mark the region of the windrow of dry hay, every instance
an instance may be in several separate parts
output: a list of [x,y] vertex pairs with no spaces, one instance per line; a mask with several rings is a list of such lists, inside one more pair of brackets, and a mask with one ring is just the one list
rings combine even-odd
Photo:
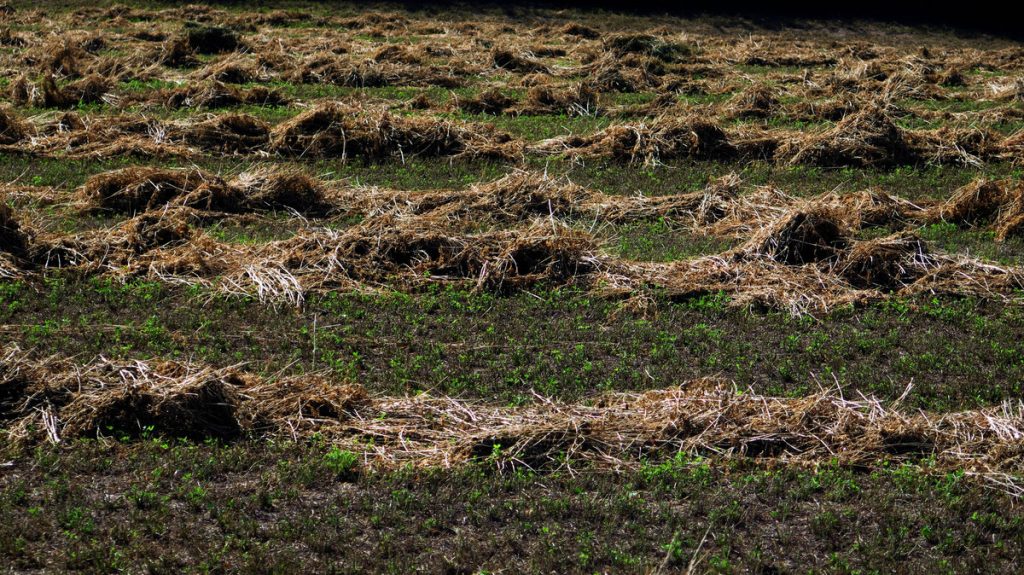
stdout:
[[[390,112],[384,107],[330,102],[319,104],[275,126],[248,114],[200,115],[190,120],[171,122],[131,114],[91,119],[73,113],[23,120],[11,111],[0,111],[0,150],[75,158],[131,154],[144,157],[195,157],[205,155],[246,155],[377,160],[420,157],[490,158],[513,162],[523,160],[525,154],[563,154],[578,160],[597,158],[648,165],[679,159],[712,160],[759,159],[780,163],[828,166],[884,166],[930,164],[978,165],[991,160],[1017,160],[1020,156],[1019,133],[1006,137],[986,129],[945,127],[931,130],[907,130],[899,127],[884,108],[875,106],[850,114],[829,130],[798,133],[783,129],[725,129],[705,115],[664,115],[636,124],[615,124],[593,135],[559,137],[528,144],[485,124],[454,121],[427,116],[404,116]],[[588,96],[578,93],[567,95],[542,92],[534,106],[561,112],[586,109],[593,105]],[[483,109],[507,104],[488,92],[479,98],[458,103],[464,108]],[[268,95],[213,90],[199,94],[210,98],[266,99]]]
[[[725,381],[709,379],[686,382],[678,387],[637,394],[606,394],[586,404],[565,404],[539,397],[532,404],[514,408],[422,395],[414,397],[372,397],[358,384],[338,383],[312,374],[270,382],[234,367],[221,369],[170,362],[113,362],[101,359],[83,366],[61,361],[34,362],[14,348],[5,350],[0,366],[0,419],[5,425],[8,441],[19,444],[112,434],[137,435],[148,429],[168,436],[236,438],[262,435],[304,438],[314,434],[359,453],[368,465],[386,467],[405,465],[451,467],[478,460],[509,468],[571,467],[584,462],[620,469],[634,467],[646,459],[670,458],[678,453],[747,457],[759,460],[811,464],[833,461],[866,469],[892,462],[930,460],[937,471],[962,470],[1001,482],[1024,470],[1024,404],[1010,403],[988,409],[944,414],[905,411],[869,398],[847,399],[834,389],[799,398],[767,397],[737,390]],[[1021,486],[1011,482],[1002,486],[1021,495]]]
[[[495,14],[480,14],[471,22],[453,22],[424,15],[366,14],[355,18],[295,11],[274,17],[192,6],[167,9],[88,8],[52,15],[41,9],[13,10],[0,23],[0,67],[10,78],[7,100],[21,108],[61,110],[95,105],[102,110],[71,121],[25,120],[7,110],[0,112],[0,145],[36,154],[96,157],[117,154],[188,157],[203,154],[324,155],[334,157],[483,156],[515,161],[524,153],[556,153],[582,159],[599,157],[648,164],[677,159],[759,158],[776,162],[830,166],[884,166],[925,163],[974,165],[991,160],[1022,162],[1024,61],[1018,47],[991,39],[968,41],[924,36],[920,41],[874,33],[855,40],[829,29],[736,32],[701,21],[672,20],[655,27],[598,19],[594,27],[574,22],[570,14],[511,20]],[[478,114],[609,116],[621,120],[597,134],[565,136],[541,142],[516,141],[485,124],[450,121],[454,111]],[[353,88],[399,87],[419,90],[412,100],[366,103],[367,93],[352,94],[344,104],[315,97],[303,102],[284,95],[288,85]],[[295,106],[306,111],[276,127],[241,113],[172,122],[153,120],[148,113],[166,116],[168,109],[219,110],[235,106]],[[452,90],[446,99],[425,88]],[[630,101],[623,93],[654,97]],[[810,122],[810,129],[785,128]],[[290,27],[301,22],[302,34]]]
[[[1000,239],[1019,232],[1024,215],[1024,188],[1018,183],[980,180],[962,188],[948,200],[920,206],[875,190],[798,199],[766,186],[742,193],[740,180],[732,175],[712,182],[702,191],[666,196],[612,196],[577,186],[569,181],[521,171],[462,191],[401,191],[347,187],[321,182],[297,172],[256,171],[228,180],[197,170],[131,168],[93,176],[78,192],[81,209],[123,213],[132,216],[115,227],[68,235],[46,233],[25,227],[10,209],[5,214],[4,274],[14,276],[60,267],[121,277],[147,277],[175,283],[198,284],[226,292],[301,305],[308,290],[411,288],[444,281],[472,288],[503,291],[543,283],[583,285],[608,296],[642,298],[653,289],[681,299],[719,291],[730,295],[734,304],[786,310],[794,314],[821,313],[842,305],[866,303],[896,294],[943,293],[1005,299],[1014,297],[1024,285],[1023,271],[936,251],[913,231],[923,224],[945,221],[965,226],[991,225]],[[662,217],[702,233],[735,240],[737,247],[715,255],[662,263],[628,261],[606,253],[590,230],[597,224],[633,222]],[[325,215],[358,216],[361,222],[340,230],[307,222],[292,238],[257,244],[235,244],[218,240],[201,230],[208,221],[282,208],[316,218]],[[890,235],[864,240],[858,235],[863,228],[885,228]]]

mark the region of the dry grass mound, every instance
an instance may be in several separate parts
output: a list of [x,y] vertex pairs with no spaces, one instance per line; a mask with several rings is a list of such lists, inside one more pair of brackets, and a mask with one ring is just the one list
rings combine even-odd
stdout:
[[403,220],[383,216],[339,234],[320,233],[298,237],[282,243],[276,248],[287,252],[289,263],[340,272],[352,280],[371,285],[391,281],[418,283],[429,277],[429,281],[447,280],[472,281],[477,287],[497,290],[531,285],[543,281],[564,282],[592,271],[596,263],[596,246],[590,236],[558,224],[540,221],[528,227],[466,235],[448,235],[422,219]]
[[244,105],[275,106],[287,105],[290,101],[277,90],[259,86],[248,88],[240,88],[224,84],[220,82],[210,82],[190,85],[169,90],[160,91],[153,95],[147,95],[146,99],[156,100],[171,109],[186,108],[223,108]]
[[962,224],[973,225],[983,222],[989,222],[997,218],[1005,205],[1013,199],[1013,190],[1008,186],[996,181],[980,179],[958,189],[947,201],[933,209],[931,215],[932,219]]
[[184,32],[184,38],[188,45],[194,52],[206,55],[227,53],[236,51],[244,46],[237,32],[226,27],[194,24],[186,24]]
[[48,75],[43,78],[39,86],[33,86],[23,75],[12,84],[11,93],[12,100],[19,105],[28,105],[42,107],[68,109],[79,105],[103,102],[109,95],[112,89],[112,83],[108,78],[94,74],[62,86],[58,85],[53,75]]
[[821,133],[801,137],[782,144],[777,151],[776,159],[792,164],[806,164],[826,166],[856,166],[860,167],[893,165],[914,163],[918,157],[905,137],[904,132],[894,122],[885,107],[874,105],[846,117],[834,127]]
[[165,209],[149,211],[134,217],[123,224],[114,232],[114,236],[120,236],[120,242],[111,242],[111,244],[120,243],[122,247],[136,254],[144,253],[154,249],[164,248],[187,244],[194,236],[192,225],[198,218],[187,208],[182,209]]
[[13,209],[7,205],[5,196],[0,195],[0,251],[7,253],[20,259],[26,257],[32,240],[31,234],[24,230],[16,217]]
[[528,90],[522,106],[517,110],[521,113],[534,115],[553,114],[563,114],[571,116],[595,116],[600,113],[599,100],[599,95],[595,90],[585,83],[581,83],[566,89],[558,90],[546,85],[540,85],[532,87]]
[[95,208],[125,213],[136,213],[146,211],[172,203],[200,208],[227,211],[237,211],[242,202],[240,194],[229,186],[219,177],[194,169],[181,170],[141,167],[132,167],[91,177],[82,188],[80,193],[83,199]]
[[577,23],[569,23],[560,29],[562,34],[585,39],[596,39],[600,37],[600,32],[595,29],[588,26]]
[[213,117],[188,127],[184,132],[184,139],[188,144],[200,147],[205,151],[225,153],[242,153],[265,149],[270,141],[270,125],[256,117],[246,114],[228,114]]
[[720,127],[706,119],[693,117],[658,121],[653,124],[635,124],[613,125],[591,136],[584,137],[572,136],[543,141],[536,146],[538,150],[552,152],[565,152],[576,158],[596,157],[649,165],[655,165],[665,160],[686,158],[703,159],[726,159],[736,155],[736,150]]
[[361,385],[340,383],[315,375],[287,378],[277,382],[260,382],[252,378],[256,384],[246,388],[244,393],[247,400],[240,411],[243,420],[256,432],[279,434],[291,431],[294,440],[327,425],[352,418],[361,410],[372,410],[372,400]]
[[603,41],[605,48],[617,57],[622,57],[628,54],[640,54],[653,57],[666,62],[674,62],[689,56],[692,51],[690,47],[682,44],[669,42],[655,36],[647,34],[618,34],[607,38]]
[[774,90],[765,83],[756,83],[746,89],[731,100],[726,111],[732,118],[764,118],[771,117],[779,107],[779,102]]
[[914,283],[926,274],[929,269],[936,267],[937,261],[931,257],[923,241],[912,233],[902,233],[891,236],[872,240],[858,242],[844,255],[837,272],[855,287],[863,289],[879,289],[885,291],[897,291]]
[[996,233],[996,241],[1002,241],[1011,236],[1020,235],[1024,228],[1024,184],[1010,180],[998,181],[979,179],[957,190],[947,201],[932,208],[925,214],[925,220],[935,222],[944,221],[966,226],[990,225]]
[[275,127],[272,133],[270,151],[293,156],[328,156],[370,159],[419,156],[432,157],[459,156],[476,156],[508,158],[516,152],[509,136],[489,130],[477,132],[450,122],[418,117],[407,118],[392,115],[386,109],[368,110],[332,103],[319,106],[301,114]]
[[245,199],[245,204],[256,209],[287,209],[308,215],[321,215],[329,211],[330,206],[325,197],[322,185],[317,180],[299,172],[264,170],[250,172],[244,172],[230,182],[230,185],[241,192]]
[[520,55],[509,49],[497,48],[492,51],[491,56],[492,62],[495,67],[521,74],[540,73],[550,73],[547,67],[543,64],[533,59],[523,55]]
[[10,110],[0,108],[0,144],[8,145],[20,142],[29,136],[31,132],[28,124],[22,120]]
[[503,113],[518,102],[514,99],[504,94],[500,89],[494,88],[490,88],[480,93],[477,97],[463,98],[456,97],[456,104],[459,109],[467,113],[474,114],[485,114],[498,115]]
[[178,364],[165,363],[149,364],[137,363],[135,370],[121,368],[117,376],[104,378],[120,377],[121,381],[108,386],[102,384],[77,395],[70,403],[61,409],[63,424],[62,435],[66,437],[83,437],[112,430],[134,436],[152,428],[167,436],[200,439],[212,437],[230,440],[241,435],[242,430],[235,414],[238,402],[235,380],[208,368],[192,374]]
[[799,265],[836,260],[848,244],[848,234],[841,219],[828,210],[813,209],[796,209],[754,234],[739,250],[744,257],[767,258],[788,265]]

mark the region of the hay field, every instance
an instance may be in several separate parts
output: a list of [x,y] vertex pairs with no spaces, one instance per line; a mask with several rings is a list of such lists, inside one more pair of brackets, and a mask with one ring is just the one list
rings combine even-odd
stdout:
[[0,7],[0,568],[5,572],[253,573],[428,572],[732,573],[1011,572],[1024,556],[1024,114],[1024,50],[1018,42],[976,33],[874,22],[796,21],[768,24],[738,17],[680,17],[509,7],[504,10],[292,2],[212,5],[11,2]]

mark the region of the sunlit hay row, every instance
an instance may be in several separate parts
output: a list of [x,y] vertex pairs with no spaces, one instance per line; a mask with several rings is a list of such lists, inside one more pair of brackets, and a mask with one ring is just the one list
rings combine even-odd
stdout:
[[[231,182],[199,171],[132,168],[94,176],[80,191],[83,207],[140,214],[110,229],[68,236],[37,234],[8,211],[7,276],[58,266],[125,277],[142,276],[178,283],[196,283],[232,293],[300,305],[307,290],[333,289],[413,288],[432,282],[454,282],[477,289],[511,290],[539,282],[581,283],[609,295],[640,296],[655,287],[680,298],[720,291],[731,295],[733,304],[782,309],[797,314],[826,312],[840,305],[867,303],[895,294],[942,293],[1008,299],[1022,286],[1021,271],[935,252],[911,231],[920,223],[946,221],[975,226],[989,222],[1009,235],[1022,218],[1022,187],[1011,182],[974,182],[943,202],[920,206],[875,191],[798,200],[768,187],[740,196],[736,177],[726,177],[695,193],[654,198],[606,196],[560,180],[522,172],[460,192],[399,192],[355,189],[321,190],[321,184],[301,174],[265,172],[243,174]],[[721,254],[672,263],[634,263],[603,253],[592,235],[566,226],[565,219],[627,221],[666,216],[708,233],[745,240],[739,247]],[[362,214],[363,223],[341,231],[307,225],[291,239],[246,246],[227,244],[202,233],[196,226],[229,213],[243,213],[276,207],[309,213],[341,212]],[[874,240],[858,240],[855,233],[864,226],[884,226],[905,231]]]
[[690,224],[695,228],[707,226],[721,218],[730,203],[738,197],[740,180],[736,175],[730,175],[712,182],[702,190],[688,193],[659,196],[627,196],[611,195],[584,188],[563,177],[557,178],[534,172],[516,170],[499,179],[460,190],[403,191],[374,188],[338,188],[326,192],[339,211],[369,217],[388,216],[429,218],[454,229],[462,225],[475,226],[521,222],[540,217],[562,220],[575,220],[605,223],[621,223],[661,218]]
[[724,130],[708,118],[689,115],[660,117],[647,124],[616,124],[590,136],[558,137],[528,145],[485,124],[460,123],[425,116],[409,117],[396,115],[383,108],[325,102],[275,126],[247,114],[226,114],[174,122],[129,115],[87,122],[73,112],[42,119],[38,127],[7,111],[0,112],[0,150],[77,158],[121,155],[194,157],[206,154],[245,154],[369,159],[432,157],[494,158],[515,162],[530,154],[562,154],[575,159],[600,158],[649,165],[680,159],[716,160],[761,159],[782,163],[833,166],[883,166],[929,164],[977,165],[990,160],[1015,160],[1019,155],[1019,134],[1004,137],[982,129],[944,127],[934,130],[905,130],[897,126],[883,107],[875,106],[849,115],[828,131],[797,134],[784,130],[746,129]]
[[310,216],[332,213],[372,218],[384,216],[400,218],[416,217],[450,230],[529,221],[538,217],[606,223],[626,223],[661,217],[709,234],[742,239],[769,227],[791,210],[826,212],[851,233],[867,227],[912,230],[923,224],[946,221],[964,226],[992,226],[998,242],[1019,234],[1024,217],[1024,186],[1013,180],[989,181],[981,178],[955,191],[947,201],[928,200],[916,203],[875,190],[846,193],[830,192],[807,199],[794,198],[775,188],[763,187],[741,194],[739,177],[731,174],[711,182],[701,191],[661,196],[628,196],[610,195],[580,187],[567,178],[553,178],[530,171],[514,171],[499,179],[460,190],[406,191],[342,186],[317,180],[296,171],[258,170],[243,173],[229,181],[203,171],[150,168],[128,168],[91,177],[77,194],[82,208],[131,214],[175,205],[232,213],[243,213],[282,208]]
[[572,467],[587,464],[616,469],[634,468],[643,460],[670,458],[678,453],[747,457],[758,460],[802,464],[833,462],[869,469],[903,461],[927,461],[939,472],[959,470],[1000,480],[1011,478],[1016,495],[1021,493],[1018,477],[1024,470],[1024,405],[1014,401],[988,409],[941,414],[905,411],[871,398],[847,399],[838,390],[823,390],[803,398],[779,398],[738,391],[723,380],[693,380],[678,387],[637,394],[605,394],[583,404],[567,404],[539,397],[527,406],[511,407],[423,395],[412,397],[371,397],[360,385],[334,382],[319,376],[298,376],[270,382],[234,367],[220,369],[164,361],[119,363],[100,359],[84,366],[63,361],[33,362],[13,348],[0,361],[0,417],[10,443],[22,445],[112,434],[137,436],[145,432],[198,439],[209,437],[228,439],[267,436],[306,438],[315,435],[358,452],[367,465],[389,467],[405,465],[451,467],[479,460],[503,469]]
[[129,155],[167,157],[192,157],[204,154],[274,154],[292,157],[323,157],[406,160],[416,157],[482,157],[515,160],[522,156],[522,144],[490,127],[424,117],[404,117],[391,114],[386,109],[328,103],[320,105],[276,126],[246,114],[227,114],[177,122],[166,122],[140,116],[125,116],[93,120],[88,123],[75,113],[56,116],[35,129],[9,112],[0,111],[0,150],[19,153],[56,154],[71,158]]
[[745,159],[764,159],[783,164],[862,167],[928,164],[956,164],[974,166],[996,159],[1015,159],[1019,135],[1005,137],[983,129],[945,127],[933,130],[905,130],[897,125],[882,106],[873,106],[846,116],[833,127],[825,131],[796,134],[786,130],[740,129],[727,132],[705,117],[694,115],[675,116],[664,115],[646,123],[613,125],[593,135],[556,137],[528,146],[528,151],[536,153],[562,154],[576,160],[602,158],[649,166],[680,159],[714,160]]
[[[969,70],[981,66],[995,70],[1016,71],[1022,68],[1020,55],[1011,49],[993,50],[941,46],[924,47],[908,57],[906,48],[883,43],[845,43],[828,34],[751,32],[740,39],[704,24],[684,23],[640,33],[601,30],[577,23],[511,26],[508,20],[487,16],[474,23],[454,24],[422,17],[365,15],[365,22],[294,12],[275,18],[253,13],[249,17],[190,6],[177,10],[79,10],[62,18],[49,15],[48,26],[74,29],[56,39],[46,35],[47,30],[10,32],[1,38],[21,61],[44,73],[58,73],[72,77],[101,73],[125,78],[146,77],[187,67],[201,67],[196,76],[246,81],[295,76],[306,81],[333,82],[345,85],[383,85],[389,82],[415,83],[423,78],[438,85],[464,75],[496,70],[525,77],[546,73],[588,77],[594,87],[603,90],[632,90],[662,88],[689,76],[695,65],[721,74],[743,75],[731,66],[801,67],[816,73],[805,82],[822,90],[874,92],[897,81],[913,94],[942,87],[983,84],[985,78],[972,78]],[[421,42],[408,46],[392,44],[379,47],[387,36],[422,35]],[[6,17],[11,22],[35,23],[41,14],[28,9]],[[154,21],[202,20],[204,25],[167,28],[154,27]],[[304,21],[308,33],[297,38],[275,27]],[[198,57],[225,53],[226,70],[219,61],[203,65]],[[101,33],[75,29],[90,26],[110,30],[113,22],[126,33]],[[128,54],[106,54],[105,49],[144,46]],[[388,66],[408,66],[405,74],[386,71]],[[555,64],[554,58],[569,58],[580,65]],[[362,41],[354,37],[369,35],[382,40]]]

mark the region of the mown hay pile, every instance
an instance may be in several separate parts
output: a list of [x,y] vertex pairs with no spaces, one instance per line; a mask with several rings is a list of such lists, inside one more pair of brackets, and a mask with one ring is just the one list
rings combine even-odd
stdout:
[[848,233],[844,228],[842,221],[834,214],[824,210],[798,210],[787,214],[754,234],[740,250],[745,257],[756,258],[768,258],[777,262],[789,265],[798,265],[835,260],[846,246]]
[[948,200],[931,208],[926,215],[926,219],[933,222],[943,221],[965,226],[976,226],[987,224],[996,232],[996,241],[1003,241],[1011,236],[1020,235],[1024,229],[1024,184],[1011,180],[995,181],[979,179],[957,190]]
[[184,38],[188,46],[197,53],[206,55],[233,52],[244,46],[237,32],[231,29],[221,26],[215,26],[187,23],[184,30]]
[[243,173],[229,183],[244,196],[245,204],[256,209],[290,209],[303,214],[312,215],[322,215],[329,210],[330,206],[324,195],[323,187],[320,182],[300,172],[290,171],[257,170]]
[[[106,237],[106,245],[96,246],[104,250],[108,264],[117,258],[117,254],[110,251],[109,247],[121,248],[137,254],[145,253],[151,250],[187,244],[194,236],[193,224],[199,221],[198,215],[189,208],[166,208],[146,212],[127,220]],[[128,258],[122,258],[126,262]]]
[[887,461],[928,462],[938,470],[966,470],[1021,492],[1020,486],[1006,478],[1022,471],[1020,442],[1024,437],[1024,406],[1014,403],[981,410],[942,414],[905,412],[870,398],[850,400],[828,390],[802,398],[779,398],[739,392],[726,380],[705,379],[640,394],[606,394],[580,405],[547,400],[513,408],[425,395],[410,397],[370,397],[361,386],[306,375],[271,383],[239,370],[165,362],[116,363],[101,359],[85,365],[35,362],[12,348],[0,364],[0,416],[7,422],[10,447],[101,435],[139,435],[146,433],[175,437],[230,439],[262,435],[304,438],[314,435],[357,452],[370,466],[453,466],[485,461],[502,469],[567,467],[584,464],[624,468],[679,453],[712,454],[810,464],[829,462],[871,468]]
[[563,152],[575,158],[597,157],[655,166],[665,160],[686,158],[703,159],[726,159],[734,156],[736,151],[723,130],[707,119],[694,117],[658,121],[652,124],[613,125],[591,136],[582,137],[571,136],[542,141],[535,146],[536,150],[555,153]]
[[519,109],[519,113],[536,115],[549,114],[563,114],[571,116],[595,116],[600,114],[599,94],[584,82],[566,89],[558,90],[546,85],[533,86],[528,90],[523,104]]
[[929,253],[922,240],[912,233],[901,233],[892,236],[858,242],[844,255],[842,261],[838,266],[838,273],[853,286],[862,289],[879,289],[885,291],[896,291],[912,284],[925,275],[929,269],[936,267],[939,263]]
[[223,153],[246,153],[264,149],[268,146],[270,139],[270,125],[256,117],[246,114],[227,114],[213,117],[190,126],[184,132],[184,139],[188,144],[197,146],[206,151],[211,151]]
[[531,285],[542,281],[563,282],[586,276],[597,264],[596,245],[590,236],[558,224],[540,221],[522,228],[464,235],[447,233],[430,224],[429,218],[400,219],[380,217],[340,233],[327,231],[304,234],[269,247],[265,255],[285,254],[284,266],[307,282],[337,281],[337,275],[367,285],[398,283],[414,285],[429,281],[467,281],[479,288],[500,290]]
[[423,156],[432,157],[458,156],[511,157],[517,152],[516,147],[509,136],[493,131],[477,132],[450,122],[420,117],[410,118],[395,116],[384,110],[367,111],[359,108],[348,108],[338,104],[325,104],[303,113],[275,127],[272,133],[270,151],[295,156],[328,156],[370,159]]
[[8,145],[20,142],[30,135],[29,125],[23,121],[10,110],[0,108],[0,144]]
[[629,54],[640,54],[652,57],[665,62],[675,62],[690,55],[692,51],[690,47],[683,44],[670,42],[653,35],[645,34],[617,34],[604,39],[603,43],[607,51],[620,58]]
[[496,88],[490,88],[483,91],[476,97],[461,98],[456,95],[456,105],[460,110],[472,114],[485,114],[498,115],[503,113],[517,102],[515,99],[508,96],[500,90]]
[[806,164],[826,166],[881,166],[916,163],[918,157],[905,137],[903,130],[897,126],[886,108],[880,105],[872,105],[844,118],[832,128],[821,133],[795,138],[782,144],[777,151],[777,159],[792,164]]
[[113,88],[111,81],[106,77],[93,74],[59,87],[53,75],[45,75],[38,86],[33,85],[23,75],[12,84],[11,93],[12,100],[19,105],[27,105],[41,107],[66,109],[85,104],[91,104],[104,101]]
[[496,48],[492,52],[492,61],[495,67],[518,73],[550,73],[545,65],[525,55],[520,55],[509,49]]
[[235,211],[243,201],[237,191],[228,186],[224,180],[216,176],[194,169],[183,170],[133,167],[97,175],[89,179],[80,191],[81,197],[95,208],[126,213],[135,213],[154,209],[173,202],[180,205],[227,211]]
[[779,102],[772,88],[765,83],[756,83],[743,91],[731,100],[727,109],[730,116],[736,118],[766,118],[772,116],[779,107]]
[[288,104],[289,100],[278,91],[262,86],[256,86],[249,88],[241,88],[227,85],[219,81],[190,84],[182,87],[159,91],[152,95],[143,96],[148,100],[154,100],[166,107],[174,109],[183,108],[224,108],[245,105],[272,106],[280,106]]
[[31,242],[31,235],[23,229],[16,217],[13,209],[7,205],[5,197],[0,193],[0,251],[18,258],[23,258],[27,255]]

